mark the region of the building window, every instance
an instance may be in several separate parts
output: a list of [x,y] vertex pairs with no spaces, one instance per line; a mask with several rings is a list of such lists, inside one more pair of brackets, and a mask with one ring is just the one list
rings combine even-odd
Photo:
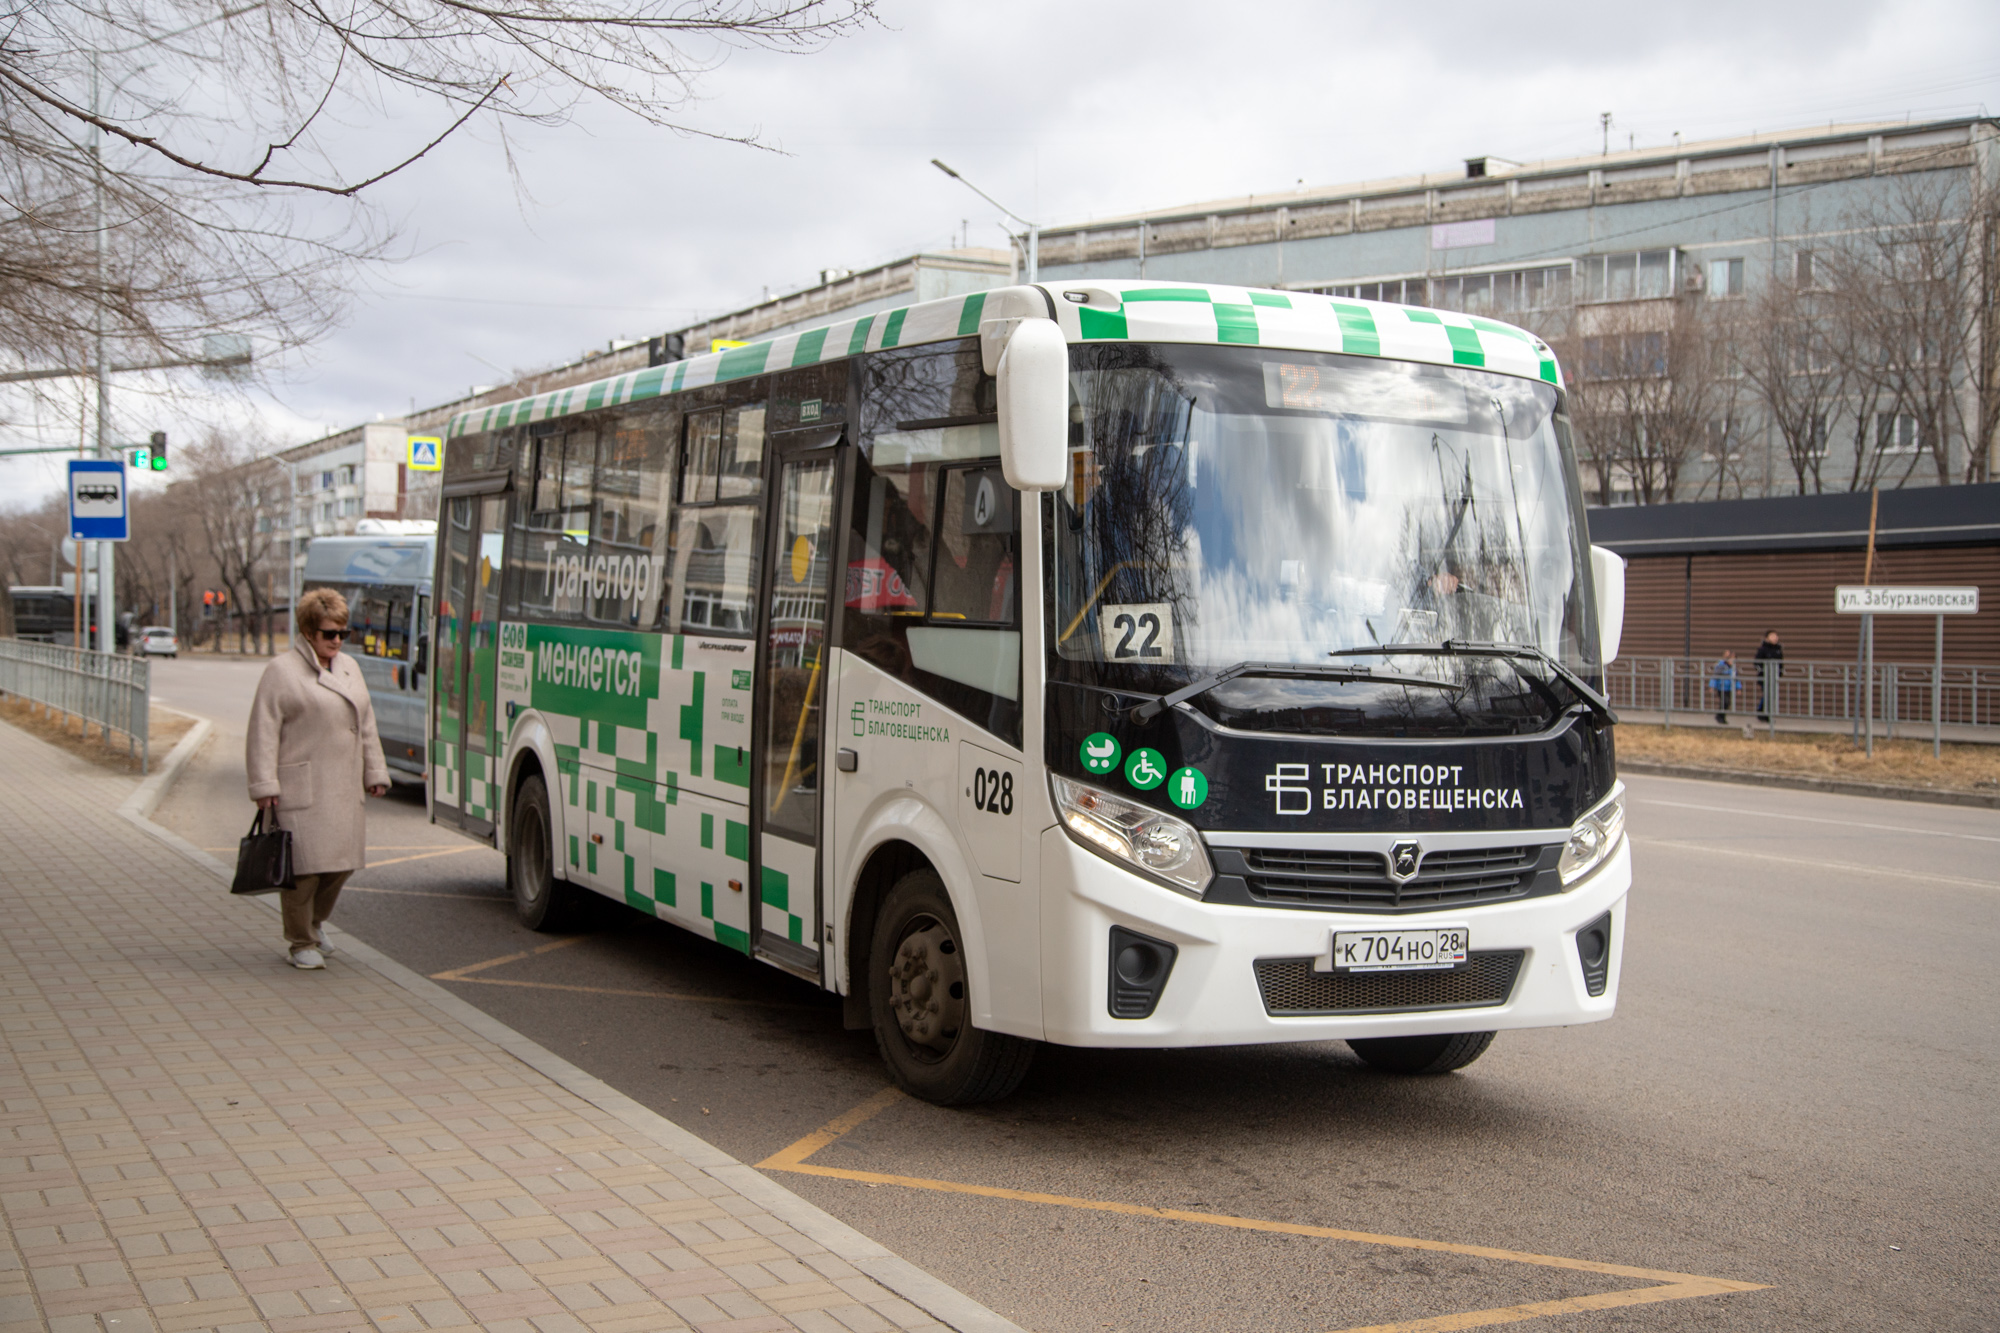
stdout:
[[1499,314],[1556,309],[1569,305],[1571,297],[1571,266],[1566,264],[1428,279],[1416,277],[1310,288],[1317,294],[1481,313]]
[[1339,297],[1421,306],[1427,305],[1426,278],[1417,277],[1404,279],[1391,279],[1363,283],[1339,285],[1315,290],[1323,294]]
[[1742,456],[1740,449],[1741,441],[1739,422],[1726,417],[1708,420],[1706,427],[1706,443],[1705,456],[1711,459],[1740,460]]
[[1811,289],[1817,287],[1820,277],[1819,266],[1816,262],[1814,252],[1810,250],[1799,250],[1794,253],[1794,280],[1796,285],[1803,289]]
[[337,484],[343,486],[353,485],[356,480],[356,465],[349,464],[340,466],[337,470]]
[[331,522],[334,516],[334,505],[330,502],[321,502],[316,507],[316,519],[320,522]]
[[1587,337],[1583,339],[1580,372],[1587,378],[1598,380],[1621,380],[1664,377],[1667,372],[1667,337],[1662,331]]
[[1879,454],[1900,454],[1915,453],[1919,443],[1919,433],[1917,417],[1907,413],[1877,413],[1876,418],[1876,447]]
[[342,517],[358,517],[361,513],[361,499],[357,497],[346,497],[339,502],[339,512]]
[[1576,262],[1576,278],[1579,300],[1587,302],[1610,302],[1667,297],[1674,291],[1675,252],[1671,250],[1651,250],[1588,256]]
[[270,517],[261,515],[256,519],[255,528],[256,533],[261,534],[269,533],[272,528],[272,521]]
[[335,484],[335,473],[331,470],[326,470],[321,472],[320,477],[320,489],[331,489]]
[[1739,258],[1709,260],[1707,290],[1711,297],[1739,297],[1745,295],[1744,278],[1744,260]]
[[1830,437],[1828,417],[1824,414],[1815,414],[1811,419],[1808,429],[1808,448],[1810,456],[1817,459],[1825,459],[1830,453]]

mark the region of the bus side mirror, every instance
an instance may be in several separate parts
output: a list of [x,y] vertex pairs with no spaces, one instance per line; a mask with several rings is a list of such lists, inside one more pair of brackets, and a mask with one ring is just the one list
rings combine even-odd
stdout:
[[1019,491],[1049,491],[1059,489],[1068,482],[1069,392],[1067,345],[1062,331],[1052,319],[1022,319],[1013,330],[1001,354],[996,372],[1001,463],[1006,482]]
[[1608,665],[1616,659],[1620,646],[1625,606],[1626,560],[1605,547],[1591,546],[1590,553],[1600,645],[1601,664]]

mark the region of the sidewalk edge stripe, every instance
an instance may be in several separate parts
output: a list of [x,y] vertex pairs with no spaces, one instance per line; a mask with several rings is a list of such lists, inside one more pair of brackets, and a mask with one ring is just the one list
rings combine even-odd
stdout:
[[[575,1095],[664,1146],[728,1188],[820,1244],[888,1289],[959,1333],[1026,1333],[1019,1326],[960,1292],[796,1194],[465,1001],[337,928],[328,928],[340,939],[340,954],[379,973],[448,1020],[469,1029]],[[165,784],[149,795],[142,786],[118,811],[141,830],[209,870],[226,885],[233,876],[230,867],[140,813],[141,796],[148,796],[155,809],[165,793]],[[279,908],[274,896],[265,895],[254,900],[274,914]],[[204,720],[195,730],[213,726]]]

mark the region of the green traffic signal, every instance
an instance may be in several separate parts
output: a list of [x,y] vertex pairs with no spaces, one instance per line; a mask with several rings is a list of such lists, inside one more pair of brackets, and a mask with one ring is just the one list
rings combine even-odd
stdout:
[[149,449],[144,448],[130,450],[128,457],[129,466],[134,470],[142,471],[147,470],[152,466]]
[[167,471],[167,438],[165,432],[153,432],[150,437],[150,451],[149,458],[151,470],[157,472]]

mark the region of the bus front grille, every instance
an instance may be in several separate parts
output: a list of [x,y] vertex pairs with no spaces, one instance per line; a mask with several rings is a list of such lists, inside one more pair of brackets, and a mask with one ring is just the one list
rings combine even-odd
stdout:
[[1527,896],[1539,868],[1543,849],[1532,846],[1434,850],[1424,855],[1417,876],[1399,886],[1389,877],[1386,857],[1380,852],[1337,850],[1247,849],[1242,853],[1245,883],[1251,900],[1273,906],[1372,911],[1413,911],[1478,904]]
[[1315,971],[1313,957],[1259,959],[1253,964],[1266,1012],[1273,1016],[1342,1015],[1488,1007],[1504,1004],[1510,996],[1524,957],[1524,950],[1472,951],[1463,968],[1429,971],[1339,973]]

